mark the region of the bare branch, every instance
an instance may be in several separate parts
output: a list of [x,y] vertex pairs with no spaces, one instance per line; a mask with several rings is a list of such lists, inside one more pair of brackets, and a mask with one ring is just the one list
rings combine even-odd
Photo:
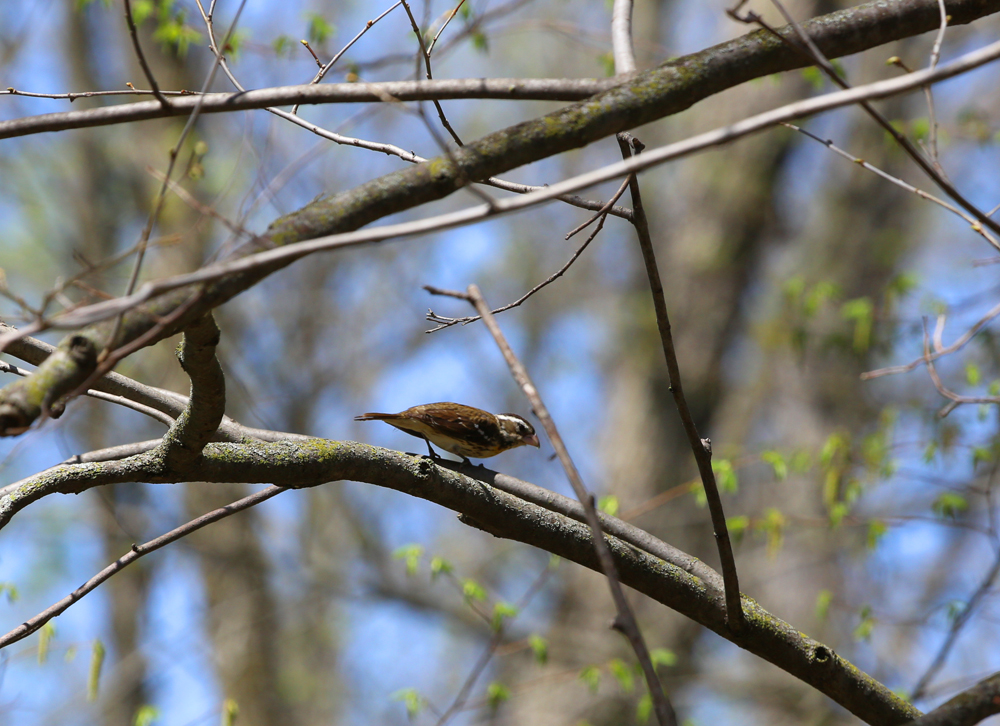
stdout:
[[[578,101],[616,86],[620,82],[613,79],[532,79],[499,78],[495,79],[455,79],[424,81],[399,81],[379,83],[350,83],[286,86],[233,93],[181,94],[182,98],[172,99],[170,109],[164,109],[156,100],[83,110],[38,115],[0,122],[0,139],[40,133],[126,123],[189,114],[196,105],[199,98],[203,98],[201,114],[221,113],[297,104],[358,103],[381,103],[387,96],[403,101],[464,99]],[[8,93],[20,93],[8,88]]]
[[[464,708],[472,689],[486,668],[503,639],[505,634],[505,627],[501,624],[495,630],[482,654],[473,667],[450,706],[439,718],[436,726],[443,726],[458,712]],[[515,606],[516,610],[520,612],[526,607],[549,578],[554,570],[547,563],[539,574],[530,585]]]
[[[107,319],[121,309],[132,308],[165,293],[187,286],[211,281],[272,266],[283,266],[309,254],[362,244],[424,234],[470,224],[492,216],[514,212],[617,178],[716,146],[720,146],[786,121],[854,104],[863,99],[885,98],[907,92],[931,82],[943,81],[1000,58],[1000,40],[931,71],[920,71],[904,76],[789,104],[730,125],[646,152],[642,155],[579,175],[516,198],[499,200],[494,208],[476,207],[412,222],[380,226],[375,229],[320,236],[301,242],[255,254],[235,261],[216,264],[195,272],[145,284],[132,296],[93,305],[52,318],[48,323],[52,327],[72,329]],[[370,187],[366,183],[355,193],[366,197]],[[369,184],[385,186],[380,178]],[[419,201],[410,194],[411,206]],[[6,341],[0,335],[0,348]],[[333,200],[322,200],[327,207]]]
[[284,487],[272,486],[208,513],[141,545],[133,545],[130,551],[92,577],[86,582],[67,596],[40,613],[26,621],[0,638],[1,649],[28,636],[40,629],[44,624],[59,615],[110,578],[143,556],[174,542],[206,526],[267,500],[288,489]]
[[614,63],[617,75],[634,72],[637,68],[633,46],[632,27],[633,0],[615,0],[612,11],[612,23],[611,27]]
[[551,417],[528,373],[509,345],[476,285],[470,285],[467,292],[469,302],[475,307],[504,357],[515,380],[531,404],[560,460],[579,502],[583,506],[601,571],[606,577],[617,612],[613,627],[627,638],[643,671],[660,726],[674,726],[677,722],[676,714],[665,693],[651,660],[647,646],[623,591],[615,563],[603,533],[595,505],[594,495],[587,490]]
[[168,100],[163,95],[142,50],[139,40],[136,26],[133,18],[131,4],[131,0],[124,0],[124,8],[125,16],[131,38],[137,59],[143,72],[150,84],[152,94],[163,107],[167,107],[170,105]]
[[[402,3],[396,2],[386,10],[373,19],[367,21],[364,28],[359,32],[337,53],[326,64],[322,64],[318,72],[310,82],[310,85],[318,84],[325,76],[336,62],[371,28]],[[298,104],[293,107],[291,114],[298,114],[299,105]]]
[[908,364],[883,368],[861,374],[861,380],[867,380],[884,376],[909,372],[928,361],[933,361],[950,354],[956,352],[966,345],[980,330],[1000,315],[1000,303],[982,317],[951,345],[946,348],[939,348],[935,352],[925,351],[924,355]]
[[[670,390],[676,406],[703,484],[717,543],[725,586],[727,620],[734,633],[738,633],[745,627],[737,569],[722,503],[711,462],[712,455],[711,440],[701,438],[684,394],[679,366],[675,350],[664,292],[657,265],[652,240],[642,202],[638,180],[632,175],[630,185],[633,209],[633,221],[642,255],[655,311],[658,331],[667,367]],[[627,159],[639,155],[643,148],[642,144],[627,134],[619,134],[618,141],[622,155]]]
[[[483,98],[578,101],[621,84],[621,79],[465,79],[455,80],[394,82],[382,84],[345,84],[307,85],[255,90],[234,94],[207,94],[201,113],[216,113],[301,103],[382,102],[385,94],[401,101],[459,98]],[[638,75],[628,83],[648,76],[663,90],[668,83],[669,104],[661,99],[647,99],[662,110],[661,116],[676,112],[710,95],[752,79],[811,65],[811,61],[764,31],[758,31],[691,55],[670,61],[659,68]],[[938,0],[895,0],[869,3],[822,16],[801,24],[820,49],[832,56],[848,55],[940,27]],[[129,122],[189,113],[194,106],[195,98],[172,99],[170,109],[164,109],[157,100],[82,111],[43,115],[0,122],[0,139],[27,134]],[[997,0],[950,0],[945,3],[953,25],[961,25],[1000,10]],[[677,84],[677,69],[690,68],[686,83]],[[794,32],[788,27],[778,31],[784,35]],[[602,135],[627,129],[613,128]],[[637,120],[635,126],[653,119]]]
[[[976,218],[980,223],[989,227],[996,233],[1000,234],[1000,223],[995,222],[963,196],[938,169],[935,164],[928,160],[914,144],[866,100],[859,102],[859,106],[886,131],[922,170],[947,194]],[[731,16],[744,22],[753,22],[760,25],[802,52],[814,61],[819,68],[836,84],[845,90],[852,87],[834,67],[809,35],[787,10],[780,0],[771,0],[795,32],[795,36],[804,48],[797,45],[779,31],[770,27],[755,13],[751,12],[741,18],[736,11],[728,11]],[[930,84],[924,86],[925,93],[929,93]],[[739,7],[747,0],[740,0]]]
[[[495,315],[519,306],[533,295],[562,276],[579,257],[602,229],[606,218],[614,204],[624,192],[628,185],[628,178],[611,199],[592,217],[566,235],[567,239],[583,229],[595,220],[600,220],[596,228],[592,233],[561,268],[513,302],[491,311]],[[424,332],[431,333],[458,324],[465,325],[479,320],[480,316],[469,316],[458,318],[451,318],[438,315],[429,309],[425,319],[439,326]],[[438,288],[426,285],[422,288],[433,294],[439,294]]]
[[[598,97],[582,107],[571,107],[518,126],[518,133],[498,132],[454,152],[456,163],[436,170],[430,184],[425,165],[398,171],[387,177],[372,180],[350,192],[319,199],[298,212],[275,221],[267,231],[277,249],[251,254],[258,248],[251,245],[239,252],[247,257],[156,283],[146,283],[136,294],[69,312],[46,323],[73,328],[108,318],[156,297],[144,310],[130,312],[126,339],[143,341],[124,345],[122,351],[162,339],[275,271],[308,254],[369,241],[451,227],[525,207],[715,145],[723,144],[786,120],[868,99],[885,97],[954,76],[1000,57],[1000,41],[937,68],[795,103],[580,176],[518,198],[499,200],[491,207],[460,211],[427,220],[326,237],[322,235],[359,227],[379,218],[445,196],[460,187],[462,179],[482,178],[581,143],[588,135],[602,136],[617,122],[632,125],[670,112],[670,108],[653,102],[657,93],[669,94],[648,74],[642,74],[621,89]],[[37,417],[46,401],[32,400],[28,409],[10,401],[9,391],[0,392],[0,431],[12,434],[25,430]],[[97,324],[71,337],[87,346],[103,345],[108,333]],[[206,281],[217,281],[203,287],[197,305],[180,287]],[[607,107],[603,113],[594,112],[602,103]],[[189,307],[182,316],[177,311],[183,306]],[[0,335],[0,346],[10,339]],[[545,133],[531,133],[536,126]]]
[[911,726],[971,726],[978,723],[992,715],[1000,713],[1000,672],[981,681],[971,688],[959,694],[938,708],[911,722]]
[[958,216],[968,223],[973,230],[982,236],[992,246],[1000,251],[1000,242],[979,224],[976,219],[959,208],[876,167],[859,157],[854,156],[836,146],[831,139],[825,140],[800,127],[790,123],[783,123],[782,125],[800,133],[822,144],[838,155],[849,160],[870,171],[893,184],[924,199],[940,206]]
[[925,671],[918,680],[911,695],[912,700],[917,700],[925,696],[928,685],[943,665],[956,641],[959,634],[977,610],[978,606],[993,586],[1000,574],[1000,550],[995,555],[994,563],[984,576],[973,594],[965,603],[958,616],[954,618],[949,628],[948,633],[940,648]]

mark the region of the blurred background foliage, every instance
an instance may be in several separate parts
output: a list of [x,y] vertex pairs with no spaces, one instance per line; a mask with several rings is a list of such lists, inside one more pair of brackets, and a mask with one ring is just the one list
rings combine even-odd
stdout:
[[[999,290],[987,245],[962,222],[789,129],[779,129],[642,174],[687,392],[703,435],[711,437],[745,593],[890,686],[911,693],[957,621],[965,628],[917,705],[925,709],[998,668],[997,407],[963,406],[941,418],[943,404],[924,370],[863,382],[861,372],[921,357],[924,316],[947,315],[946,345],[996,305]],[[626,644],[607,625],[614,611],[600,576],[516,543],[495,540],[426,503],[365,485],[337,483],[284,495],[145,559],[28,640],[0,655],[0,724],[274,724],[435,723],[455,704],[451,724],[616,724],[648,722],[649,706]],[[419,446],[389,427],[351,422],[356,413],[450,399],[493,410],[527,411],[496,349],[478,324],[426,334],[425,312],[468,315],[457,302],[428,297],[421,285],[461,288],[476,281],[494,306],[511,301],[560,267],[580,242],[563,238],[587,213],[554,204],[513,217],[416,239],[308,258],[240,296],[218,311],[231,415],[251,425],[419,451]],[[712,530],[669,391],[637,245],[626,223],[614,219],[563,278],[499,319],[540,387],[601,506],[717,566]],[[8,289],[36,307],[61,278],[91,270],[64,302],[122,292],[131,266],[99,264],[135,245],[184,118],[4,140],[0,157],[0,248]],[[121,485],[40,503],[17,517],[0,538],[0,615],[9,630],[139,542],[246,493],[243,486],[191,483],[184,487]],[[262,111],[202,117],[180,154],[182,186],[201,203],[255,230],[323,193],[343,190],[406,164],[394,157],[330,143]],[[820,694],[683,618],[637,596],[633,601],[669,693],[691,724],[835,724],[855,721]],[[611,71],[608,4],[573,0],[468,1],[442,35],[434,55],[435,77],[603,76]],[[80,0],[6,0],[0,25],[1,86],[42,93],[145,87],[118,3]],[[248,2],[227,50],[234,74],[249,88],[308,82],[317,68],[302,39],[325,61],[391,3]],[[1000,199],[997,74],[988,68],[936,88],[943,164],[972,200],[988,210]],[[0,446],[3,485],[85,450],[158,436],[163,428],[135,413],[81,398],[60,419]],[[198,7],[187,0],[134,0],[143,45],[163,89],[199,89],[212,61]],[[743,33],[718,1],[639,0],[635,26],[640,69]],[[828,89],[813,72],[792,72],[733,89],[635,133],[650,147]],[[144,271],[148,279],[194,269],[233,243],[222,224],[171,196]],[[413,78],[416,47],[406,16],[398,6],[344,54],[327,81]],[[303,106],[300,115],[324,128],[433,156],[440,150],[422,122],[399,107]],[[882,131],[855,109],[804,122],[807,129],[892,174],[927,185]],[[988,327],[938,367],[949,388],[970,396],[1000,393],[996,338]],[[456,131],[467,141],[558,106],[544,102],[450,101],[443,105]],[[510,173],[517,182],[548,183],[619,158],[614,139]],[[884,62],[895,54],[913,68],[927,62],[931,34],[842,60],[856,84],[895,74]],[[117,370],[146,383],[185,392],[187,384],[167,344],[132,355]],[[568,495],[566,479],[544,449],[509,452],[492,465]],[[906,132],[926,140],[929,123],[921,94],[881,104]],[[948,30],[945,59],[997,36],[998,20]],[[66,101],[6,95],[0,113],[9,118],[70,108]],[[431,37],[454,6],[416,2],[413,9]],[[396,221],[479,202],[464,191]],[[798,19],[829,12],[842,4],[799,0],[789,4]],[[462,701],[462,684],[491,642],[497,652]],[[215,27],[229,28],[237,3],[219,2]],[[14,325],[25,311],[6,299],[0,311]],[[617,183],[586,194],[607,200]],[[80,97],[72,109],[110,102]]]

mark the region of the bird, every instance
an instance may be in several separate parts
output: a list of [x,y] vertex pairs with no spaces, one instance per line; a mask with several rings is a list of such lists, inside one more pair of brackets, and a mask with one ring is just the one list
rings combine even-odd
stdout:
[[409,434],[426,440],[431,459],[441,458],[431,447],[432,443],[444,450],[462,457],[464,463],[471,465],[470,458],[488,458],[513,448],[526,445],[540,447],[539,439],[530,423],[521,416],[510,413],[493,414],[477,408],[452,402],[440,402],[414,406],[398,413],[367,413],[354,417],[355,421],[381,420]]

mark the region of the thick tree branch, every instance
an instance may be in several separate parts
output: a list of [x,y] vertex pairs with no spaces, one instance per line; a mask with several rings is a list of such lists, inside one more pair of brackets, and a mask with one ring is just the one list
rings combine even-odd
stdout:
[[187,328],[178,358],[191,383],[188,405],[164,437],[165,463],[171,468],[184,467],[196,458],[207,443],[211,441],[224,416],[226,398],[225,393],[225,378],[216,354],[216,350],[220,337],[220,333],[212,315],[206,315]]
[[[390,98],[401,101],[483,98],[527,100],[579,101],[617,85],[621,79],[459,79],[427,81],[403,81],[374,84],[356,83],[293,86],[255,90],[232,94],[206,94],[200,113],[209,114],[296,104],[382,102]],[[663,104],[668,110],[655,118],[674,113],[722,90],[759,77],[810,65],[809,61],[763,29],[668,63],[635,78],[649,80],[669,97],[648,99],[655,105]],[[872,2],[826,15],[801,24],[827,57],[840,57],[867,50],[886,43],[937,29],[941,20],[937,0],[892,0]],[[171,97],[168,109],[155,100],[87,110],[48,114],[0,122],[0,139],[30,134],[130,122],[189,114],[197,104],[196,96]],[[999,0],[949,0],[946,5],[951,25],[965,24],[1000,11]],[[608,130],[603,136],[639,125],[633,124]],[[794,30],[786,26],[779,32],[792,39]]]
[[[166,415],[172,421],[183,413],[188,404],[188,397],[176,392],[143,384],[112,371],[93,383],[93,390],[131,401],[142,407],[147,407]],[[305,441],[312,437],[299,434],[248,427],[224,416],[213,436],[213,440],[237,443],[249,439],[274,442],[285,440]],[[37,339],[26,336],[16,338],[6,347],[5,352],[38,367],[55,351],[56,347]],[[0,322],[0,335],[16,334],[18,330]],[[74,458],[76,463],[87,460],[104,460],[108,457],[88,459],[91,454],[84,454]],[[131,451],[128,455],[139,452]],[[0,491],[1,496],[6,488]],[[166,425],[171,425],[164,419]]]
[[974,686],[951,699],[941,706],[912,722],[912,726],[972,726],[995,714],[1000,713],[1000,672],[981,681]]
[[[446,159],[440,158],[372,180],[349,192],[326,197],[275,221],[268,229],[269,242],[281,248],[303,241],[355,230],[385,216],[441,198],[460,188],[464,180],[482,179],[682,110],[701,98],[765,72],[773,72],[802,62],[798,54],[764,31],[641,74],[617,88],[535,120],[521,123],[458,149]],[[106,320],[74,334],[61,344],[64,356],[50,359],[29,379],[16,382],[0,393],[0,434],[12,435],[26,430],[53,401],[72,391],[93,372],[92,363],[103,350],[150,344],[175,333],[195,319],[300,257],[315,251],[307,242],[288,255],[278,250],[260,254],[253,263],[204,274],[208,281],[198,290],[174,289],[123,315],[120,329]],[[820,38],[818,44],[829,56],[855,51],[897,36],[900,27],[917,33],[924,23],[936,28],[936,4],[925,0],[902,1],[893,3],[875,3],[810,21],[803,26]],[[699,137],[696,144],[721,143],[834,102],[853,102],[877,94],[874,85],[814,99]],[[890,94],[914,82],[925,83],[957,73],[992,56],[993,46],[944,67],[877,84],[877,93]],[[634,171],[683,152],[669,147],[601,171]],[[968,5],[961,1],[954,7],[959,19],[973,8],[980,14],[1000,5],[1000,0],[983,0]],[[546,192],[536,192],[514,201],[533,204],[558,188],[555,184]],[[245,256],[260,252],[265,241],[259,240],[240,251]],[[120,301],[92,306],[92,313],[106,308],[120,310]],[[579,177],[577,183],[602,175],[593,173]]]
[[[78,493],[107,483],[131,481],[174,483],[191,480],[250,483],[268,481],[280,486],[299,488],[346,479],[387,487],[435,503],[459,513],[463,522],[498,536],[535,546],[600,572],[589,527],[488,485],[489,472],[467,467],[461,475],[426,458],[356,443],[314,439],[306,443],[208,444],[197,462],[184,472],[169,472],[152,452],[121,461],[58,467],[25,483],[16,491],[0,499],[0,527],[30,502],[52,493]],[[710,629],[726,639],[768,661],[819,690],[869,724],[904,724],[921,715],[915,708],[829,649],[764,610],[750,598],[743,598],[745,628],[737,635],[727,627],[724,602],[710,592],[698,578],[616,537],[606,536],[622,582]]]

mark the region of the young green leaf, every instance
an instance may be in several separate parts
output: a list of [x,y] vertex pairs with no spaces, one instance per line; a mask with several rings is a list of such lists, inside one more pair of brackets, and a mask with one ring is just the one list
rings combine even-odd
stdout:
[[404,702],[408,718],[413,719],[421,713],[426,704],[425,700],[415,688],[406,688],[395,692],[391,695],[392,700]]
[[939,517],[955,519],[960,514],[969,508],[968,502],[965,497],[959,494],[951,492],[944,492],[932,503],[932,509]]
[[815,608],[816,617],[821,622],[825,621],[828,617],[829,611],[833,598],[833,594],[831,591],[824,589],[819,592],[816,599]]
[[671,667],[675,665],[677,661],[677,655],[672,651],[665,648],[655,648],[650,651],[650,658],[654,667]]
[[160,711],[154,706],[146,704],[139,707],[133,720],[133,726],[150,726],[160,717]]
[[424,552],[423,546],[416,544],[410,544],[399,547],[395,550],[392,555],[394,559],[400,559],[404,560],[407,574],[411,576],[415,574],[418,570],[420,559]]
[[587,687],[592,693],[596,693],[599,687],[601,674],[599,669],[595,666],[591,665],[583,668],[579,673],[578,677]]
[[486,693],[488,703],[491,709],[497,709],[501,704],[509,699],[511,694],[509,688],[496,680],[488,685]]
[[634,676],[632,671],[622,660],[615,658],[610,661],[609,668],[612,674],[617,680],[620,686],[625,693],[631,693],[634,689]]
[[727,459],[712,459],[712,467],[715,474],[720,492],[732,494],[738,492],[738,480],[737,475],[731,461]]
[[486,601],[487,595],[486,590],[481,585],[471,578],[465,578],[462,583],[463,595],[468,602],[474,601],[481,602]]
[[868,549],[874,549],[883,536],[888,532],[888,525],[883,521],[878,519],[874,519],[869,522],[866,541],[866,545]]
[[528,642],[532,650],[536,662],[543,665],[547,662],[548,656],[548,641],[544,637],[534,634],[528,637]]
[[438,556],[433,556],[430,563],[431,576],[432,580],[443,574],[448,574],[453,572],[453,567],[449,562]]
[[518,610],[514,605],[501,601],[494,605],[492,620],[492,627],[494,631],[499,631],[503,626],[505,619],[517,617]]
[[619,501],[616,495],[607,495],[601,497],[598,501],[598,509],[603,512],[613,517],[617,516],[619,509]]
[[39,631],[39,639],[37,653],[37,660],[40,665],[46,662],[49,650],[51,640],[54,638],[56,631],[53,621],[48,621],[43,625]]
[[239,711],[237,702],[231,698],[227,698],[223,700],[222,709],[222,713],[221,726],[235,726]]
[[772,451],[765,451],[761,453],[761,459],[766,463],[770,464],[774,473],[775,478],[779,481],[786,480],[788,473],[788,466],[783,456],[780,452],[771,450]]
[[101,672],[106,652],[104,647],[102,641],[98,639],[93,644],[91,657],[88,674],[87,693],[87,700],[91,702],[95,701],[98,697]]

